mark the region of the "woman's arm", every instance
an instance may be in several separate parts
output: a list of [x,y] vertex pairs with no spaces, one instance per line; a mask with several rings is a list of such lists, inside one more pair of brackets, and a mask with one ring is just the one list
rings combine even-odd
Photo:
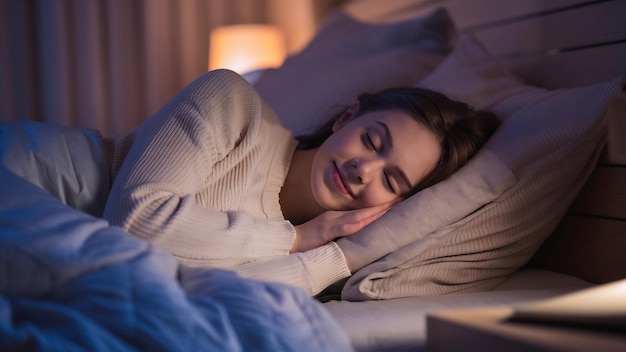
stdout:
[[231,269],[245,277],[254,279],[281,283],[299,287],[305,290],[311,295],[316,295],[332,284],[351,275],[341,249],[334,241],[325,245],[308,251],[295,253],[288,256],[265,258],[233,267]]
[[[262,257],[288,254],[293,245],[295,234],[294,228],[288,221],[272,220],[256,217],[242,211],[218,211],[209,209],[198,204],[196,196],[200,189],[207,187],[207,177],[218,169],[217,165],[247,138],[255,138],[254,134],[259,132],[260,114],[264,113],[263,104],[253,88],[238,75],[229,71],[221,70],[207,73],[188,86],[178,94],[162,109],[138,128],[134,142],[114,182],[104,215],[112,224],[117,225],[138,236],[166,248],[184,262],[199,265],[219,264],[232,259],[253,259]],[[235,189],[231,192],[245,192]]]

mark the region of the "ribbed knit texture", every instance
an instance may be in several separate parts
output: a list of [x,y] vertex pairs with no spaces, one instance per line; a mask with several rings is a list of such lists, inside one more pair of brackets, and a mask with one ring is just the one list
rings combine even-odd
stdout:
[[[226,69],[206,73],[184,89],[156,114],[139,127],[136,131],[119,140],[116,147],[112,171],[115,178],[104,216],[111,222],[140,237],[167,249],[185,265],[230,268],[249,262],[240,272],[250,271],[249,276],[269,279],[278,278],[283,282],[301,286],[310,292],[323,289],[325,283],[350,274],[343,255],[335,244],[328,245],[313,253],[305,253],[292,257],[288,255],[295,238],[295,229],[282,215],[279,202],[279,193],[285,179],[296,144],[291,134],[281,126],[276,116],[261,100],[254,89],[240,76]],[[263,257],[263,262],[253,262]]]

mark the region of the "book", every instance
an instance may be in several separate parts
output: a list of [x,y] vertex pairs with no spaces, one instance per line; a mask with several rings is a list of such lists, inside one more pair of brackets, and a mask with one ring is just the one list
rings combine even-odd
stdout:
[[606,329],[615,329],[626,332],[626,279],[609,283],[600,285],[548,299],[533,302],[521,305],[514,308],[511,320],[516,321],[527,321],[578,325]]

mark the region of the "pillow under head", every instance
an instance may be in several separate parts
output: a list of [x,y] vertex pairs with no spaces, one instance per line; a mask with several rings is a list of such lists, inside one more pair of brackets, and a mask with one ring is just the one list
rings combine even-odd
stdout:
[[342,298],[353,300],[382,299],[491,289],[527,262],[542,243],[554,230],[592,171],[606,140],[605,110],[609,99],[623,88],[621,79],[578,88],[551,90],[526,85],[499,64],[475,38],[463,37],[459,45],[435,71],[421,82],[418,86],[442,92],[452,98],[470,103],[474,108],[491,110],[503,120],[502,124],[489,141],[469,163],[450,178],[411,197],[357,234],[338,240],[345,254],[353,258],[360,258],[359,268],[343,287]]

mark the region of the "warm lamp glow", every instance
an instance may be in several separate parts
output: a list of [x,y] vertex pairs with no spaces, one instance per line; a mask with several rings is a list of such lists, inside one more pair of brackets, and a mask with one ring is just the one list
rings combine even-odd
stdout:
[[286,44],[283,34],[280,29],[275,26],[267,25],[245,24],[247,25],[235,25],[219,27],[211,31],[209,51],[209,70],[220,68],[227,68],[241,74],[257,69],[276,67],[281,65],[286,55]]

